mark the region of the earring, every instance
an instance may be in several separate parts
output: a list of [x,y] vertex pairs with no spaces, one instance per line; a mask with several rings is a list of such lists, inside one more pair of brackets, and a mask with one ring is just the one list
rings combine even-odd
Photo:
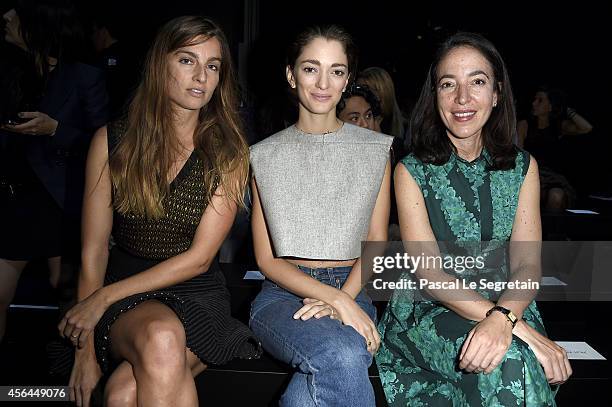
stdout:
[[493,107],[496,107],[497,106],[497,102],[494,102],[493,105]]

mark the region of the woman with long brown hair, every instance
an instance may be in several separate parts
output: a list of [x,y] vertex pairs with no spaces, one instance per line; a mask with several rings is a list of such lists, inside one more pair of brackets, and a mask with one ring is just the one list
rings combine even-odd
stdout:
[[[260,348],[248,328],[230,316],[229,296],[215,257],[240,207],[248,174],[248,152],[237,113],[237,95],[230,53],[225,36],[216,24],[204,17],[179,17],[167,23],[158,34],[147,57],[142,80],[131,105],[127,119],[100,129],[94,137],[88,158],[84,204],[82,267],[78,289],[78,304],[68,311],[58,327],[62,335],[72,341],[76,349],[76,357],[70,380],[71,395],[78,405],[88,405],[91,390],[103,372],[111,373],[105,388],[105,405],[154,405],[197,406],[197,394],[193,378],[210,363],[221,364],[235,357],[250,358],[259,356]],[[108,246],[111,233],[115,244],[109,253]]]

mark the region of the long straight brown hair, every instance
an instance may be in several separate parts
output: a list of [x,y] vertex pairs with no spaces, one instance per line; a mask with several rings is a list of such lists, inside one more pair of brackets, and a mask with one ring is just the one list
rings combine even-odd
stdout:
[[162,27],[149,51],[144,65],[143,76],[129,109],[125,133],[109,156],[109,166],[114,196],[114,206],[122,214],[128,213],[156,220],[164,215],[163,200],[169,193],[168,175],[172,165],[178,156],[179,144],[174,129],[175,116],[168,95],[168,58],[172,52],[182,47],[197,44],[214,37],[221,43],[221,62],[219,82],[208,104],[200,110],[199,121],[194,134],[194,146],[206,169],[203,182],[206,186],[207,202],[211,199],[218,184],[222,187],[228,199],[244,208],[243,198],[248,176],[248,146],[245,140],[238,111],[239,102],[235,76],[228,43],[221,29],[212,20],[197,16],[186,16],[173,19]]

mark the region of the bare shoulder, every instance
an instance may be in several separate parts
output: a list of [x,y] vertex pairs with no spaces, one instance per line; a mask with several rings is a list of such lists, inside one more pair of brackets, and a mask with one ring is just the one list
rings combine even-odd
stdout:
[[95,132],[90,144],[88,156],[88,163],[92,164],[97,163],[94,165],[98,166],[106,163],[109,157],[108,150],[108,135],[106,126],[102,126]]
[[91,142],[91,150],[98,152],[99,150],[103,148],[103,150],[107,152],[108,136],[107,125],[101,127],[95,132]]
[[533,155],[530,155],[529,166],[527,174],[529,175],[529,173],[535,173],[536,175],[539,173],[537,160],[535,158]]

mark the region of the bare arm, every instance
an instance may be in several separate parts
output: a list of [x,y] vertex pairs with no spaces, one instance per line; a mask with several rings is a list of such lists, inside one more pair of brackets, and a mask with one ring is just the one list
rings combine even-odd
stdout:
[[[528,170],[519,193],[518,203],[512,230],[510,246],[510,276],[512,280],[525,281],[531,280],[539,283],[541,276],[541,233],[539,172],[536,160],[531,156]],[[520,319],[525,309],[537,294],[537,291],[529,290],[505,290],[496,304],[511,310]]]
[[569,118],[563,121],[561,125],[561,131],[563,135],[575,135],[586,134],[592,131],[593,127],[584,117],[577,113],[574,109],[568,108],[568,114]]
[[[90,147],[87,161],[82,220],[82,242],[81,269],[79,275],[77,294],[77,300],[81,301],[93,294],[102,287],[108,259],[108,246],[112,226],[111,185],[108,166],[107,128],[102,126],[95,134]],[[69,382],[70,394],[70,399],[84,406],[88,406],[91,393],[97,384],[102,374],[96,359],[93,338],[92,334],[87,339],[81,342],[75,351],[75,362],[72,369]],[[69,337],[75,344],[79,342],[78,335]],[[64,333],[65,327],[60,324],[60,332]]]
[[[531,279],[539,282],[541,273],[541,224],[539,208],[539,180],[537,163],[532,156],[529,170],[522,186],[511,239],[510,260],[512,277],[520,280]],[[538,332],[520,318],[512,332],[514,334],[528,344],[543,367],[548,381],[552,384],[562,383],[568,379],[573,372],[565,350],[559,346],[553,341]],[[505,291],[497,303],[512,310],[519,319],[531,301],[536,293],[525,290],[517,293]]]
[[108,259],[109,252],[108,248],[113,219],[113,214],[111,198],[111,184],[108,163],[107,130],[105,126],[95,133],[91,144],[87,161],[85,188],[83,203],[82,226],[82,249],[81,258],[82,262],[78,285],[77,300],[81,301],[102,287]]

